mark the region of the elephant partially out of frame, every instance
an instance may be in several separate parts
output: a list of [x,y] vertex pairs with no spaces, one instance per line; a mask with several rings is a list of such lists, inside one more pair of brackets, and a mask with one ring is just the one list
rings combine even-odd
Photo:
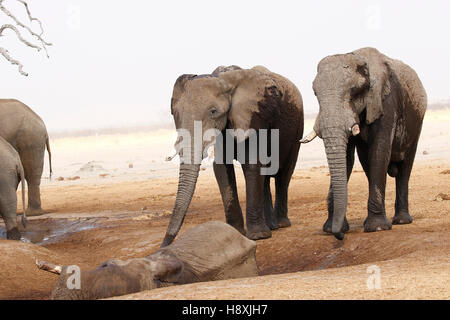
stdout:
[[19,183],[22,182],[22,200],[23,210],[22,221],[24,228],[26,225],[25,192],[25,184],[24,171],[17,151],[6,141],[0,137],[0,215],[5,223],[7,239],[12,240],[25,240],[21,236],[17,223],[17,195],[16,193]]
[[50,177],[52,172],[51,157],[49,139],[46,127],[41,118],[32,110],[27,106],[19,101],[12,99],[0,99],[0,137],[2,137],[18,151],[25,173],[25,178],[28,184],[28,207],[27,212],[29,216],[41,215],[43,213],[41,205],[40,186],[44,163],[44,156],[46,147],[49,155]]
[[312,133],[305,137],[301,142],[310,142],[316,135],[323,139],[329,167],[331,180],[328,198],[328,219],[324,225],[324,231],[333,233],[338,239],[342,239],[349,228],[346,218],[347,198],[348,194],[347,186],[354,163],[355,148],[369,183],[368,216],[364,223],[364,231],[369,232],[392,229],[391,221],[387,221],[385,207],[385,190],[387,173],[396,179],[396,192],[394,224],[407,224],[413,222],[408,207],[408,185],[427,104],[427,96],[422,84],[414,70],[403,62],[389,58],[374,48],[363,48],[350,53],[328,56],[320,61],[313,88],[319,102],[320,108]]
[[[191,138],[187,144],[189,153],[184,149],[179,152],[180,158],[179,181],[174,210],[162,246],[170,244],[176,236],[181,226],[193,196],[199,172],[201,159],[207,154],[208,144],[218,136],[223,138],[215,141],[215,161],[213,167],[222,197],[227,222],[252,240],[262,239],[271,237],[271,229],[290,226],[287,203],[289,183],[297,161],[300,145],[299,141],[303,133],[303,123],[304,119],[302,97],[296,86],[287,79],[260,66],[249,69],[242,69],[236,66],[218,67],[211,75],[181,75],[175,83],[172,97],[171,110],[179,136],[176,147],[187,138],[179,135],[181,131],[187,132]],[[246,183],[246,230],[237,192],[233,158],[241,163]],[[262,168],[267,166],[261,159],[261,151],[278,157],[278,170],[262,174]],[[266,145],[260,143],[261,133],[267,132],[270,136],[274,128],[280,139],[272,144],[272,137],[266,137]],[[274,209],[270,188],[270,177],[275,178],[276,193]],[[199,141],[211,128],[219,133],[209,140]],[[200,139],[196,134],[195,122],[201,125]],[[245,159],[240,158],[235,150],[245,150]],[[252,148],[252,140],[255,136],[258,141],[257,148]],[[258,153],[254,162],[249,161],[253,151]],[[230,130],[241,134],[229,134]],[[250,136],[250,130],[255,134]]]

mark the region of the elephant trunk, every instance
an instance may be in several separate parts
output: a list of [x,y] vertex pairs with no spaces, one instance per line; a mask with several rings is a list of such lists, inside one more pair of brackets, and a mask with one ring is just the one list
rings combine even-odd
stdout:
[[343,226],[345,219],[348,198],[347,181],[347,146],[350,133],[348,129],[354,122],[350,114],[346,114],[345,108],[336,108],[336,106],[341,106],[345,105],[345,100],[335,94],[324,94],[320,99],[321,111],[315,125],[315,129],[320,131],[320,135],[323,140],[329,168],[333,198],[333,208],[332,231],[336,238],[340,240],[344,239]]
[[336,128],[324,133],[323,138],[330,173],[332,193],[333,193],[333,209],[332,232],[337,239],[341,240],[345,237],[342,231],[346,212],[348,195],[347,184],[347,156],[346,158],[348,138],[341,128]]
[[166,234],[161,247],[164,247],[172,243],[181,227],[194,193],[200,169],[200,164],[188,164],[180,163],[178,189],[174,208]]

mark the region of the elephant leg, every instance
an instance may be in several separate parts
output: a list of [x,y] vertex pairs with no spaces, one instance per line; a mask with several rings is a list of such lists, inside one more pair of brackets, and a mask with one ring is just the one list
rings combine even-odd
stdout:
[[278,175],[275,179],[276,194],[275,207],[275,212],[277,217],[277,221],[280,228],[283,228],[291,226],[291,223],[288,217],[288,188],[291,176],[287,177],[286,175],[281,175],[279,178]]
[[397,164],[398,172],[396,178],[396,192],[395,211],[395,215],[392,222],[394,224],[407,224],[412,223],[413,219],[409,213],[408,196],[408,189],[410,176],[412,169],[416,152],[417,146],[417,141],[412,149],[411,148],[403,161]]
[[369,159],[368,155],[369,153],[368,148],[366,145],[362,146],[363,145],[358,145],[356,149],[357,149],[357,152],[359,160],[367,178],[368,180],[370,175],[369,164]]
[[246,182],[246,212],[247,234],[247,238],[254,240],[269,238],[271,237],[271,231],[265,222],[264,213],[264,187],[265,177],[260,173],[261,166],[257,164],[243,164],[242,166]]
[[275,212],[273,207],[273,203],[271,191],[270,186],[270,177],[266,175],[264,183],[264,210],[265,220],[267,225],[271,230],[275,230],[279,228]]
[[369,165],[367,169],[369,178],[369,189],[368,210],[368,214],[367,218],[364,222],[364,228],[365,232],[372,232],[392,229],[392,224],[386,219],[385,204],[385,191],[387,175],[387,171],[391,155],[391,140],[379,136],[374,139],[373,144],[368,149],[368,161]]
[[224,207],[225,214],[226,218],[226,222],[232,226],[245,236],[245,230],[243,216],[238,197],[234,167],[232,164],[218,164],[214,162],[213,167],[216,179],[218,183]]
[[21,161],[23,165],[28,187],[28,203],[27,216],[33,216],[42,215],[43,211],[41,205],[40,187],[44,161],[45,150],[45,146],[41,148],[28,149],[20,152]]
[[294,144],[289,152],[290,156],[286,161],[284,165],[279,171],[275,177],[276,196],[275,203],[275,207],[274,211],[277,218],[278,227],[283,228],[291,226],[291,223],[288,217],[288,192],[290,181],[296,165],[299,151],[300,147],[300,144]]
[[41,177],[39,177],[35,176],[28,179],[27,178],[28,192],[28,204],[27,215],[30,216],[36,216],[41,215],[44,213],[41,206],[40,187]]
[[11,191],[0,195],[0,213],[3,218],[6,227],[7,239],[14,240],[20,240],[21,235],[18,229],[16,214],[17,210],[17,197],[16,193]]
[[[333,203],[333,196],[332,185],[330,182],[329,193],[328,191],[327,201],[328,217],[327,221],[323,224],[323,231],[327,233],[332,233],[332,224],[334,208]],[[347,162],[347,183],[349,180],[353,169],[355,157],[355,143],[349,142],[347,149],[346,164]],[[342,232],[348,232],[349,229],[349,225],[346,217],[345,216]]]

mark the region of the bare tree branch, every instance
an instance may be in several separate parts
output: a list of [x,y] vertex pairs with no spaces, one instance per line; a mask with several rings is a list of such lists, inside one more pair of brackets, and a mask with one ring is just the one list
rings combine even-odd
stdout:
[[[30,20],[30,22],[35,21],[37,21],[38,22],[40,26],[41,32],[39,35],[42,36],[43,32],[44,33],[42,24],[40,20],[36,18],[31,16],[31,13],[29,9],[28,5],[25,1],[21,0],[16,0],[23,4],[27,12],[28,16]],[[50,45],[52,44],[48,44],[46,45]]]
[[2,54],[10,63],[14,65],[18,65],[18,69],[19,73],[25,76],[29,76],[27,75],[29,74],[23,71],[23,66],[18,60],[14,60],[11,56],[10,57],[7,50],[1,47],[0,48],[0,54]]
[[[15,0],[21,3],[25,8],[29,19],[31,24],[34,20],[39,24],[40,28],[40,34],[38,34],[31,29],[31,26],[28,26],[23,23],[3,5],[5,0],[0,0],[0,9],[3,13],[14,21],[17,26],[26,30],[27,31],[40,42],[41,46],[32,43],[25,39],[21,34],[18,28],[10,24],[5,24],[0,27],[0,38],[4,30],[9,29],[13,30],[20,41],[29,47],[37,49],[39,51],[43,49],[49,58],[47,47],[53,45],[50,43],[45,41],[42,37],[44,32],[42,24],[40,20],[32,16],[28,5],[26,1],[22,0]],[[12,58],[9,53],[6,49],[0,47],[0,52],[10,63],[14,65],[18,65],[19,71],[22,75],[27,76],[28,74],[22,70],[23,66],[19,61]]]
[[5,24],[0,27],[0,37],[1,37],[4,30],[9,29],[13,30],[16,34],[18,39],[26,45],[33,48],[37,49],[39,52],[42,48],[37,45],[33,44],[22,37],[19,30],[14,26],[10,24]]
[[38,268],[38,269],[46,271],[57,274],[61,274],[62,270],[62,266],[57,265],[44,261],[40,260],[36,260],[36,264]]

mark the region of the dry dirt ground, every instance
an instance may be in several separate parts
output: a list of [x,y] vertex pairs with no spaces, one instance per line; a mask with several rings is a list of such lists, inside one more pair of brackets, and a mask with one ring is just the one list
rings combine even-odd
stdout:
[[[120,298],[139,299],[445,299],[450,299],[450,202],[436,197],[439,193],[450,194],[450,174],[442,173],[450,168],[448,161],[422,161],[415,165],[410,184],[410,206],[414,224],[393,227],[391,231],[363,233],[363,222],[366,216],[367,180],[361,169],[354,170],[350,181],[348,215],[350,230],[344,241],[338,241],[332,236],[324,234],[321,229],[326,217],[326,197],[329,180],[327,167],[316,167],[296,171],[290,186],[289,211],[292,227],[273,232],[273,238],[257,242],[257,261],[261,277],[185,285],[139,293]],[[156,251],[163,238],[175,198],[177,183],[176,177],[143,181],[43,186],[42,197],[48,214],[31,218],[25,234],[35,245],[0,239],[0,299],[48,299],[56,276],[36,268],[34,259],[41,259],[60,264],[76,264],[85,269],[93,268],[109,258],[125,259],[145,256]],[[200,176],[196,192],[181,232],[201,223],[212,220],[224,220],[223,209],[217,185],[211,171],[207,169]],[[388,177],[386,200],[388,218],[392,218],[394,210],[395,181]],[[367,280],[373,278],[368,271],[380,270],[380,289],[369,290]],[[241,206],[245,208],[245,184],[241,171],[237,170]]]

